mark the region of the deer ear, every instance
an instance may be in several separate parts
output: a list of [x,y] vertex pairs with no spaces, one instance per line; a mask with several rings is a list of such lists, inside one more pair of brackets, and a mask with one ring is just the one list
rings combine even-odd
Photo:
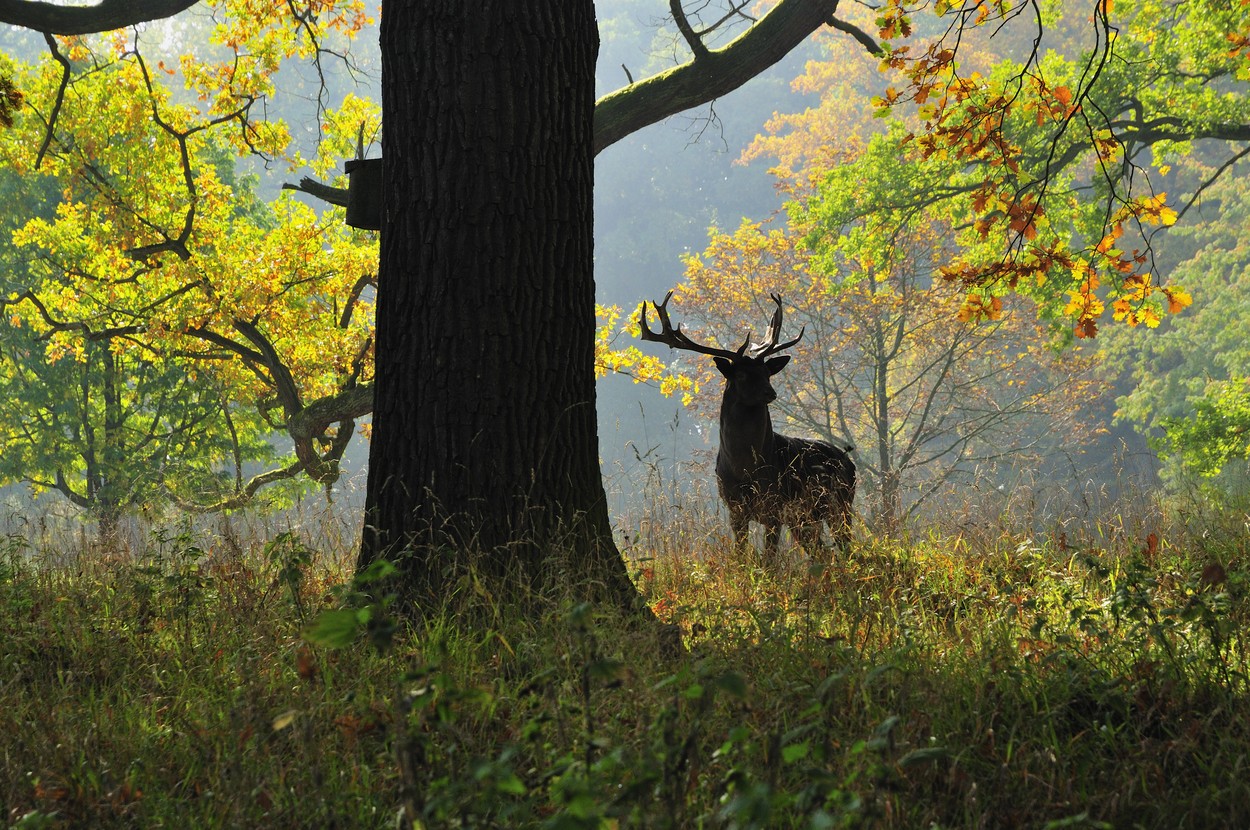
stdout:
[[768,370],[770,375],[774,375],[780,372],[787,365],[790,360],[790,356],[787,355],[769,359],[764,363]]
[[727,378],[731,377],[734,365],[732,361],[727,358],[719,357],[714,357],[714,361],[719,371]]

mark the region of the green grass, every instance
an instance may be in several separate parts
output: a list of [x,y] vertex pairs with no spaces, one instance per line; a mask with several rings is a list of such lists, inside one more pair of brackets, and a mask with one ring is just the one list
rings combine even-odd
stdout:
[[[293,533],[243,543],[181,534],[156,538],[139,554],[54,561],[16,540],[0,563],[0,815],[7,825],[26,827],[394,827],[410,820],[423,827],[1229,827],[1250,825],[1250,600],[1245,533],[1214,536],[1164,529],[1152,540],[1131,538],[1114,522],[1043,543],[1003,531],[990,538],[937,534],[901,543],[868,539],[827,569],[795,562],[786,574],[766,574],[693,521],[633,544],[638,581],[659,616],[683,630],[686,653],[666,657],[657,634],[569,595],[530,602],[525,615],[482,591],[467,590],[420,627],[400,626],[380,653],[364,637],[336,650],[312,645],[303,635],[322,613],[350,603],[342,550],[312,551]],[[369,626],[385,642],[381,608]]]

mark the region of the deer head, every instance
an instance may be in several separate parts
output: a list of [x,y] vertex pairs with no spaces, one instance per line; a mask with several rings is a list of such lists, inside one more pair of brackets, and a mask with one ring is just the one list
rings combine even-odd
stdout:
[[673,348],[712,356],[718,369],[727,381],[725,395],[727,401],[731,399],[745,406],[766,406],[777,398],[770,378],[781,371],[790,360],[789,356],[769,357],[775,353],[795,345],[802,338],[805,328],[794,339],[778,344],[783,316],[782,302],[779,294],[770,295],[777,307],[774,313],[764,340],[753,344],[749,333],[738,350],[730,350],[698,344],[682,332],[680,324],[673,327],[666,306],[672,295],[671,290],[662,302],[653,304],[662,329],[657,334],[648,327],[646,303],[642,305],[639,316],[640,338],[649,341],[663,343]]

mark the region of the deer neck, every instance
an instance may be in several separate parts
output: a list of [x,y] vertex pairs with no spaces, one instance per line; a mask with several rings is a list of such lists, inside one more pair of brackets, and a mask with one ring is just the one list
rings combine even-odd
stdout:
[[723,399],[720,417],[720,459],[728,469],[739,475],[745,476],[770,463],[774,452],[774,436],[768,405],[745,404],[727,391]]

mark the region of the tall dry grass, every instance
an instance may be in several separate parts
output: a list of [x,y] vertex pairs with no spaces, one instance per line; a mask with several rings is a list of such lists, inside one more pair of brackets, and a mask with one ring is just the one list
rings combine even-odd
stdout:
[[[1065,827],[1227,827],[1250,825],[1250,676],[1247,518],[1225,513],[1198,528],[1191,515],[1137,494],[1088,515],[1037,525],[1003,511],[980,523],[959,523],[957,511],[891,540],[862,529],[848,555],[794,551],[781,571],[765,571],[751,553],[733,550],[705,492],[674,491],[619,524],[636,582],[658,616],[683,632],[684,653],[666,656],[654,631],[616,612],[584,604],[577,585],[519,602],[505,588],[472,582],[419,622],[400,620],[386,604],[387,582],[353,586],[349,571],[357,528],[315,515],[158,525],[113,551],[10,533],[0,566],[0,817],[20,827]],[[330,649],[326,632],[344,618],[360,630],[352,641]],[[987,514],[984,498],[967,513]]]

